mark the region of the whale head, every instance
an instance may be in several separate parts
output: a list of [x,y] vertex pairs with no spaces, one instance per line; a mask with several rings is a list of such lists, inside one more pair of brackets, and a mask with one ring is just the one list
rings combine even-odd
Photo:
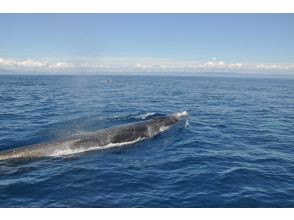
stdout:
[[177,123],[181,120],[186,119],[188,116],[188,114],[185,110],[184,112],[176,113],[169,116],[161,117],[152,119],[156,122],[155,125],[156,126],[158,131],[163,131],[167,129],[171,126]]
[[178,120],[187,119],[189,115],[188,115],[187,111],[182,111],[184,112],[175,113],[170,116],[180,119]]

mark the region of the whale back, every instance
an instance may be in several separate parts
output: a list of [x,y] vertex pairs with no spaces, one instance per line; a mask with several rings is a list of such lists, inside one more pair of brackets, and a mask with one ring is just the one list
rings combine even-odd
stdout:
[[82,152],[90,150],[99,148],[103,148],[109,145],[122,145],[135,142],[146,138],[150,138],[167,129],[181,120],[182,118],[187,117],[187,113],[185,112],[164,117],[160,117],[154,118],[149,120],[126,125],[109,128],[95,132],[91,132],[84,134],[76,136],[63,140],[37,144],[14,149],[4,151],[0,153],[0,160],[10,159],[17,158],[31,158],[47,156],[58,155],[64,155],[64,153],[73,152]]

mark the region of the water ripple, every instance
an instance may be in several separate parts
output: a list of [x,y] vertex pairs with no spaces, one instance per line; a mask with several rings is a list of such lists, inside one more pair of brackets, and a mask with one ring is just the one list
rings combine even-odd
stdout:
[[[48,158],[32,161],[0,161],[0,195],[1,207],[293,207],[294,201],[294,150],[294,111],[294,80],[269,79],[194,77],[100,76],[0,76],[0,149],[3,150],[67,137],[112,126],[134,122],[185,110],[189,112],[189,124],[182,124],[150,140],[143,141],[130,146],[57,158]],[[112,83],[102,83],[110,79]]]

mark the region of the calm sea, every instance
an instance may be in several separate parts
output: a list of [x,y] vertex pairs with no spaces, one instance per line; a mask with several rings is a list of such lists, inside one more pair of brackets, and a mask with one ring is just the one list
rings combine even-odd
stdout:
[[185,111],[189,113],[188,120],[153,138],[132,145],[65,156],[23,161],[0,161],[0,207],[7,207],[294,207],[294,79],[265,78],[148,76],[2,76],[0,78],[0,150],[9,149],[42,142],[62,139],[73,135],[128,123],[140,121],[163,115]]

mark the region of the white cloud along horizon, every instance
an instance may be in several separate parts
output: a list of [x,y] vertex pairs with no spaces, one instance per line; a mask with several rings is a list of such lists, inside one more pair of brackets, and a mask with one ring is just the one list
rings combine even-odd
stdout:
[[188,72],[192,73],[211,72],[224,72],[256,74],[294,74],[294,64],[257,63],[227,62],[213,58],[211,60],[203,62],[197,61],[188,61],[168,59],[158,58],[147,58],[149,57],[137,58],[111,57],[95,58],[87,58],[70,60],[58,60],[58,61],[50,59],[46,60],[38,60],[30,58],[25,59],[1,58],[0,56],[0,71],[12,71],[20,73],[23,72],[46,72],[59,73],[81,72],[92,73],[107,72],[130,73],[148,73],[146,72],[159,73],[167,72],[175,73]]

